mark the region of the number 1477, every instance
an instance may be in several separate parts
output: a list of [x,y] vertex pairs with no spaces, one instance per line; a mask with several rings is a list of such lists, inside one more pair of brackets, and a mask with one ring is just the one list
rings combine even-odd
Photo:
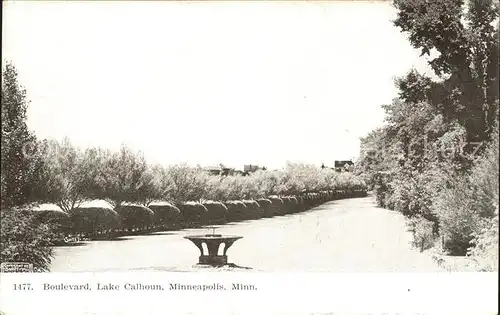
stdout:
[[14,291],[15,290],[32,290],[31,284],[29,283],[24,283],[22,284],[13,284]]

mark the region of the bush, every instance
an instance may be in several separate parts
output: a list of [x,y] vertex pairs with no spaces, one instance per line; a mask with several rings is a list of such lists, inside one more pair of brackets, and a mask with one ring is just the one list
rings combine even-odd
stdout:
[[291,205],[291,212],[289,213],[296,213],[300,211],[299,201],[298,201],[297,197],[293,196],[290,196],[289,199],[289,201]]
[[288,196],[284,196],[286,197],[281,197],[281,198],[283,202],[283,210],[284,214],[289,214],[294,213],[296,212],[297,202],[296,198]]
[[412,245],[417,248],[422,252],[427,249],[431,248],[434,244],[438,233],[435,233],[435,222],[430,221],[426,219],[421,216],[415,216],[408,220],[408,224],[413,233],[413,240]]
[[336,191],[338,190],[332,190],[331,193],[331,200],[336,200],[340,198],[340,196],[338,192]]
[[498,178],[499,174],[498,147],[498,129],[493,134],[493,139],[485,152],[475,163],[468,177],[459,174],[444,181],[443,187],[434,200],[433,209],[437,215],[440,223],[440,231],[445,239],[444,246],[452,254],[461,255],[465,255],[470,247],[474,246],[473,242],[474,236],[478,237],[484,227],[484,222],[497,215],[498,203],[498,193],[499,187]]
[[499,142],[498,123],[497,127],[492,135],[492,141],[486,151],[483,158],[478,161],[472,171],[471,177],[471,181],[476,198],[475,207],[476,211],[482,218],[479,225],[480,227],[472,236],[471,243],[475,246],[469,249],[469,254],[478,262],[480,271],[498,271],[499,255],[499,175]]
[[271,200],[267,199],[258,199],[257,202],[259,205],[261,209],[262,213],[262,217],[271,217],[275,214],[274,213]]
[[271,196],[268,198],[272,203],[272,210],[273,216],[277,215],[281,215],[285,214],[285,209],[283,200],[280,197],[276,196]]
[[247,218],[247,208],[245,204],[243,202],[239,201],[229,201],[225,203],[225,204],[228,209],[228,214],[227,218],[229,222],[239,221],[244,220]]
[[333,191],[331,190],[329,190],[327,191],[328,201],[331,201],[333,198]]
[[161,228],[180,228],[181,226],[182,218],[181,211],[175,206],[170,203],[166,202],[156,202],[149,205],[148,208],[154,212],[154,224]]
[[73,228],[73,232],[76,234],[82,234],[95,237],[101,234],[108,234],[121,228],[121,218],[117,212],[110,208],[100,207],[80,207],[74,209],[69,213]]
[[312,206],[311,207],[312,201],[312,196],[311,198],[310,194],[303,194],[305,195],[301,196],[303,201],[303,209],[305,210],[309,210]]
[[[373,190],[375,194],[377,205],[380,207],[388,208],[392,210],[394,209],[390,204],[390,198],[393,192],[391,188],[391,183],[393,179],[394,173],[388,171],[382,172],[383,171],[373,174],[373,180],[372,178],[373,186]],[[343,192],[337,189],[337,193],[339,198],[343,198]]]
[[444,239],[444,247],[451,255],[465,255],[472,239],[472,234],[477,231],[479,227],[480,219],[473,206],[474,205],[472,192],[469,188],[469,184],[466,178],[458,178],[449,189],[443,189],[436,199],[433,206],[439,218],[440,227],[440,231]]
[[321,203],[318,193],[309,193],[307,194],[308,198],[308,204],[311,208],[316,206]]
[[46,224],[50,229],[54,237],[53,241],[55,245],[64,243],[64,237],[69,234],[73,231],[72,223],[68,214],[64,212],[57,210],[40,210],[38,211],[33,211],[34,219],[37,224]]
[[245,215],[247,219],[258,219],[262,217],[261,209],[259,203],[253,200],[243,200],[242,202],[244,203],[247,209],[246,211],[246,215]]
[[128,204],[116,207],[115,210],[121,217],[122,227],[129,231],[143,231],[147,230],[151,228],[154,222],[155,217],[155,213],[150,209],[146,207],[138,205]]
[[25,262],[33,264],[34,271],[49,271],[51,260],[53,256],[53,251],[51,247],[53,238],[53,234],[49,225],[38,222],[34,212],[30,210],[1,209],[1,218],[0,222],[1,248],[0,262]]
[[224,204],[220,202],[210,201],[206,201],[202,203],[206,208],[208,212],[208,216],[207,219],[209,224],[223,224],[227,222],[228,209]]
[[288,196],[282,196],[280,197],[283,203],[281,211],[281,214],[288,214],[292,213],[292,205],[290,200]]
[[323,191],[319,192],[321,203],[324,203],[329,201],[328,198],[328,192],[326,191]]
[[470,180],[475,196],[475,204],[476,210],[481,217],[489,218],[498,215],[499,199],[499,137],[498,122],[497,127],[492,135],[492,139],[483,156],[475,163],[470,176]]
[[207,208],[198,202],[188,202],[181,204],[177,207],[180,209],[182,216],[184,225],[188,227],[199,227],[207,224],[208,212]]
[[297,207],[296,205],[297,212],[301,212],[306,210],[304,198],[303,196],[299,196],[295,197],[297,201]]
[[474,233],[472,243],[475,247],[470,248],[469,251],[470,256],[475,260],[478,266],[478,271],[498,272],[499,260],[499,223],[498,210],[497,215],[490,219],[485,219],[483,223],[483,227],[479,233]]

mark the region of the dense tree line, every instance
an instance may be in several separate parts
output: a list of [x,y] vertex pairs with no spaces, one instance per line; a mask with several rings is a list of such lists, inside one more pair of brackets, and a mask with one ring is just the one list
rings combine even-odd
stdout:
[[365,186],[364,182],[357,176],[350,172],[338,173],[330,169],[323,169],[310,165],[288,164],[283,170],[265,171],[260,170],[249,175],[214,176],[199,166],[194,167],[183,164],[165,166],[149,164],[142,153],[134,151],[123,144],[118,152],[98,148],[91,148],[81,152],[66,139],[61,142],[47,140],[40,152],[41,166],[40,184],[44,189],[38,193],[38,201],[56,204],[63,212],[69,212],[87,201],[98,199],[107,201],[113,209],[129,203],[147,206],[154,202],[161,201],[179,204],[189,201],[201,201],[205,200],[222,201],[264,198],[273,195],[298,195],[309,192],[316,192],[332,190],[362,190]]
[[413,47],[420,49],[423,55],[438,55],[428,63],[440,80],[434,80],[412,69],[407,75],[395,81],[400,94],[391,104],[383,106],[386,112],[386,123],[384,127],[375,130],[362,140],[360,168],[369,186],[374,189],[379,205],[400,211],[410,218],[415,231],[416,241],[421,248],[431,246],[438,237],[445,250],[452,254],[462,255],[472,251],[477,253],[474,244],[482,244],[482,250],[493,253],[495,247],[483,245],[498,243],[498,224],[490,221],[498,219],[498,128],[499,82],[498,69],[499,63],[498,2],[487,0],[460,1],[456,0],[395,0],[394,5],[398,11],[394,24],[406,34]]

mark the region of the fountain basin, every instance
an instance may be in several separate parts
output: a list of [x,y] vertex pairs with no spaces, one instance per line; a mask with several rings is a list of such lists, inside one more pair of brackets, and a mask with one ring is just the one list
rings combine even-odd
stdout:
[[[200,250],[199,263],[201,265],[223,266],[228,264],[227,257],[227,251],[237,240],[243,238],[240,236],[229,235],[213,234],[207,234],[203,235],[184,236],[184,238],[189,240]],[[223,249],[221,254],[219,254],[221,245],[224,245]],[[205,244],[206,250],[204,249],[203,244]]]

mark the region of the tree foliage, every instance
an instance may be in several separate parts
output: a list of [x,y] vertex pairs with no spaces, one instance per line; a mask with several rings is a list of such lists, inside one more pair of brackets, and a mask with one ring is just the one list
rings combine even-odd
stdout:
[[39,189],[41,185],[40,178],[40,172],[42,165],[40,146],[32,132],[28,128],[26,123],[28,102],[25,89],[19,85],[17,71],[11,63],[7,63],[3,70],[2,82],[1,109],[1,206],[0,210],[1,220],[1,249],[0,262],[27,262],[32,263],[36,271],[44,271],[48,270],[52,254],[51,244],[54,237],[48,225],[39,223],[33,213],[17,208],[26,207],[28,203],[40,200]]
[[180,164],[178,165],[173,165],[167,168],[166,173],[171,181],[172,187],[170,191],[170,197],[174,202],[178,203],[190,201],[198,201],[204,198],[209,179],[209,176],[204,170],[199,167],[190,167],[185,164]]
[[66,137],[61,143],[54,140],[48,141],[48,145],[44,151],[43,158],[43,177],[44,201],[56,204],[62,210],[67,213],[79,206],[85,201],[90,199],[89,188],[96,172],[92,172],[94,160],[90,159],[87,152],[84,154],[70,143]]
[[28,128],[26,122],[27,117],[26,115],[29,102],[26,98],[26,90],[18,83],[18,73],[15,67],[11,63],[7,63],[4,68],[2,78],[1,113],[1,200],[2,209],[14,206],[18,206],[36,199],[34,188],[38,182],[39,160],[40,156],[37,147],[36,139],[34,135]]
[[[461,0],[395,0],[394,5],[398,10],[398,14],[394,24],[407,34],[410,42],[414,47],[421,50],[422,55],[430,56],[433,51],[439,55],[428,62],[437,75],[450,77],[439,84],[433,84],[430,93],[434,99],[434,105],[438,105],[444,116],[458,119],[467,130],[469,141],[481,141],[488,140],[498,107],[498,72],[499,58],[498,54],[499,42],[497,21],[498,15],[498,3],[491,0],[471,0],[466,3]],[[411,90],[417,90],[410,84]]]
[[490,143],[498,141],[498,126],[496,122],[498,115],[498,3],[490,0],[395,0],[394,5],[398,11],[394,24],[405,34],[412,45],[430,58],[429,65],[440,79],[436,81],[411,69],[406,76],[397,79],[395,83],[399,90],[399,96],[390,104],[382,106],[386,113],[386,124],[361,140],[361,153],[358,170],[375,193],[379,205],[400,211],[418,221],[423,235],[428,235],[428,222],[432,222],[445,241],[445,249],[454,254],[466,254],[474,235],[480,230],[484,220],[489,220],[495,208],[493,198],[498,198],[498,153],[492,155]]
[[145,199],[144,192],[148,189],[144,184],[144,179],[147,174],[147,170],[148,166],[144,157],[140,152],[135,152],[123,144],[118,152],[113,152],[104,150],[100,151],[103,157],[99,159],[102,162],[98,165],[99,173],[97,179],[97,184],[99,189],[96,193],[98,197],[107,201],[114,209],[125,203],[142,203]]
[[50,266],[51,259],[53,255],[53,251],[51,247],[54,236],[48,224],[42,224],[36,220],[35,213],[28,210],[18,210],[11,209],[4,211],[0,211],[2,227],[0,233],[1,237],[1,249],[0,262],[27,262],[32,263],[35,271],[48,271]]

